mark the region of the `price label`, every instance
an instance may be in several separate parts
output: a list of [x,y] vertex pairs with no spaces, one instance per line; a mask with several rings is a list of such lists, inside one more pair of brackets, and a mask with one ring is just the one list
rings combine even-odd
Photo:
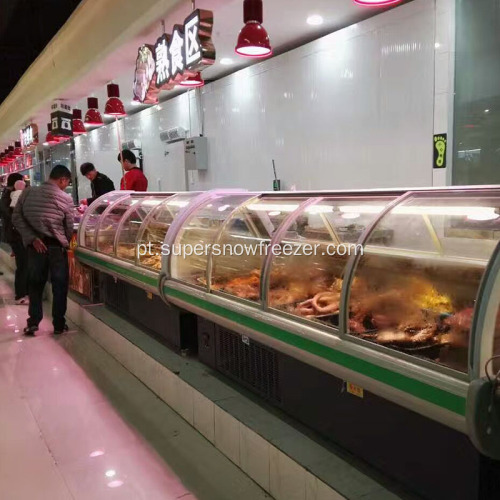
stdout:
[[364,389],[361,387],[349,382],[346,383],[347,391],[347,392],[355,396],[362,398],[364,397]]

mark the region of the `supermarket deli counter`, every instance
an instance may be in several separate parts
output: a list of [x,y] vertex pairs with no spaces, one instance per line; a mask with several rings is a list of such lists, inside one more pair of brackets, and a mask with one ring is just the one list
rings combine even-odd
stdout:
[[[288,410],[282,396],[294,379],[294,392],[300,396],[289,412],[371,461],[384,462],[379,447],[376,459],[358,445],[361,426],[370,438],[375,430],[365,431],[370,407],[381,420],[404,410],[406,421],[425,428],[429,434],[444,429],[447,452],[464,444],[458,436],[468,436],[483,456],[500,459],[500,405],[494,375],[500,368],[500,311],[500,187],[465,188],[395,191],[254,193],[235,190],[177,193],[141,193],[113,192],[98,199],[88,209],[80,225],[76,254],[80,261],[164,301],[199,316],[198,341],[200,359],[257,392],[259,376],[242,374],[241,366],[233,369],[222,346],[239,339],[238,349],[261,348],[259,356],[276,356],[281,366],[294,367],[266,397]],[[365,407],[353,440],[332,429],[337,418],[351,419],[363,400]],[[305,380],[318,380],[329,393],[316,386],[307,391]],[[389,455],[399,452],[388,447],[386,461],[395,467]],[[421,437],[408,440],[418,448]],[[246,354],[238,357],[240,365],[247,362]],[[471,453],[467,467],[477,460]],[[430,484],[430,497],[437,490]],[[469,483],[463,491],[472,491]]]

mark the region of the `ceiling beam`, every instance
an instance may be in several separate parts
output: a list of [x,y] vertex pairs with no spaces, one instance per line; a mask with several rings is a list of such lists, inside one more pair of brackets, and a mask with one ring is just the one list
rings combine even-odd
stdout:
[[83,0],[66,23],[46,47],[21,78],[13,90],[0,106],[0,142],[7,141],[17,134],[21,124],[29,119],[37,110],[52,100],[61,96],[67,88],[82,78],[108,56],[128,41],[136,37],[155,21],[166,15],[184,0]]

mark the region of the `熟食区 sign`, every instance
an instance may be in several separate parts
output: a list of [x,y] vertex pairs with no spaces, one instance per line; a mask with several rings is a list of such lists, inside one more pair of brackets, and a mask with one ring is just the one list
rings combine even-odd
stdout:
[[[156,42],[150,55],[150,48],[146,45],[140,48],[136,66],[134,89],[134,98],[139,101],[149,103],[158,99],[153,90],[170,90],[177,84],[215,63],[215,50],[212,39],[213,21],[213,11],[197,9],[186,18],[183,25],[175,25],[171,34],[163,34]],[[154,72],[152,65],[154,61]]]

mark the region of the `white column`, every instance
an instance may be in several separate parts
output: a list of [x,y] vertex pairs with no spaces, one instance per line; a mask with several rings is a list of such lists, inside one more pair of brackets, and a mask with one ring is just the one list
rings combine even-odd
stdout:
[[436,0],[435,37],[435,73],[434,118],[434,134],[447,134],[447,164],[445,169],[433,169],[433,186],[446,186],[452,184],[453,138],[454,87],[455,59],[455,0]]

